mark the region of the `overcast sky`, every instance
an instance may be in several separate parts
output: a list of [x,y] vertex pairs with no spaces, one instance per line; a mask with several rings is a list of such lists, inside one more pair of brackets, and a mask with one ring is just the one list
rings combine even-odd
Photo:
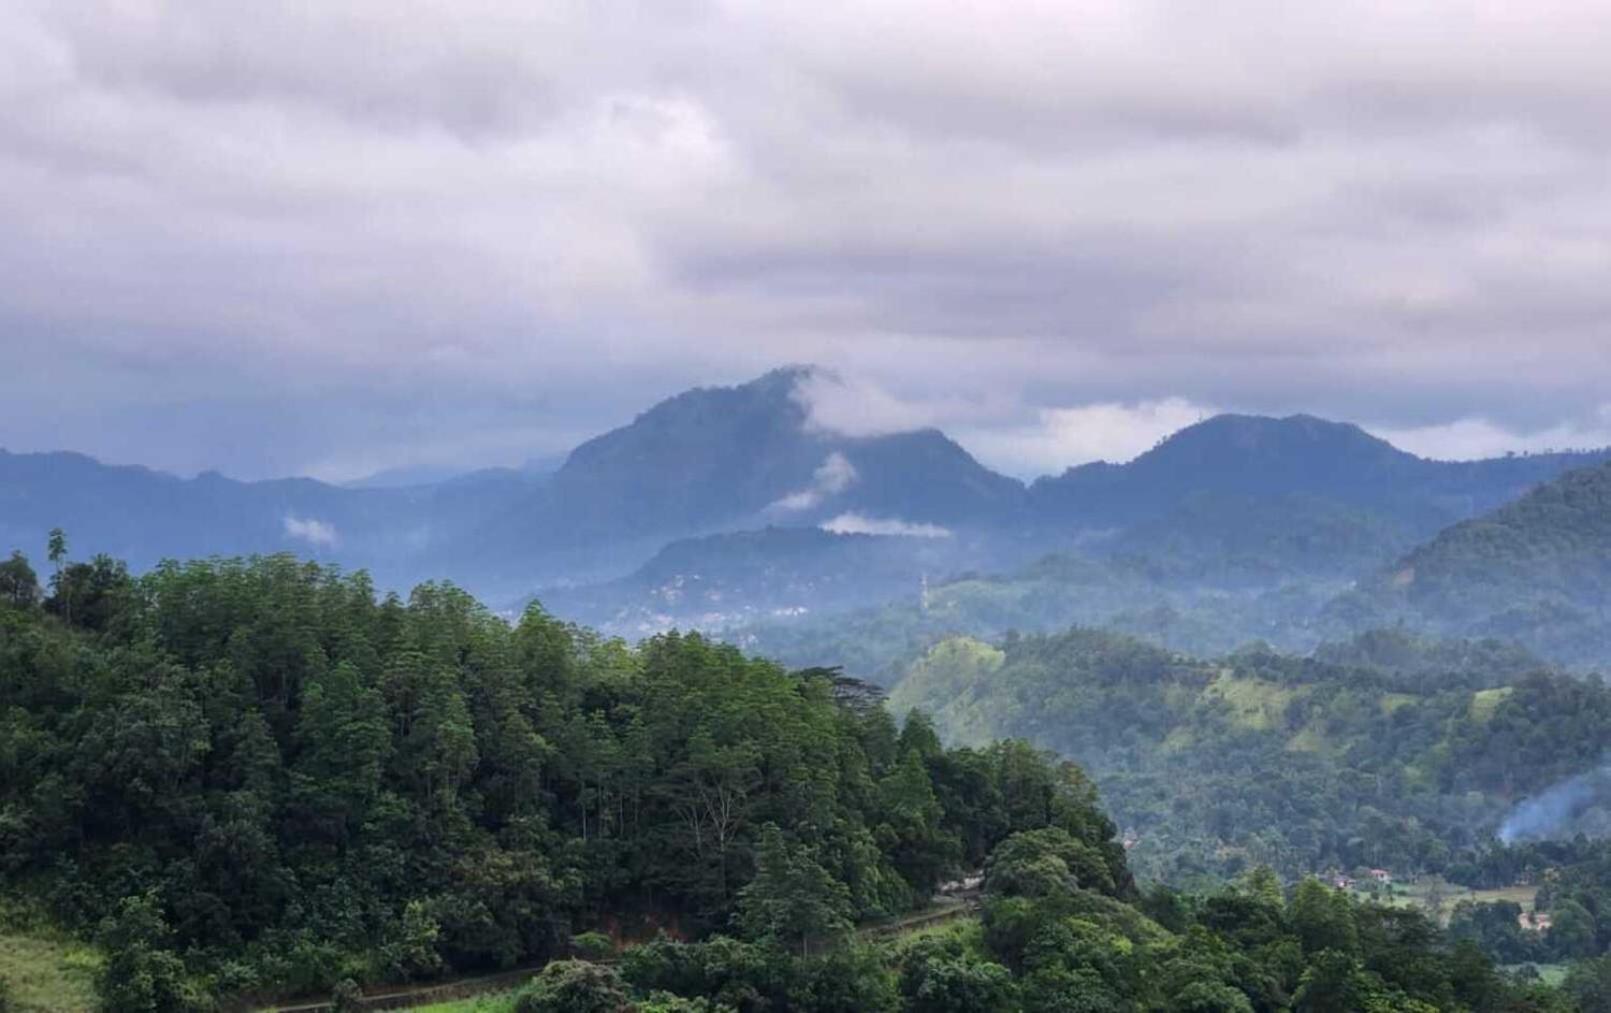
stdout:
[[1450,457],[1611,441],[1611,6],[1605,3],[977,2],[418,0],[251,3],[204,0],[0,0],[0,445],[15,450],[65,448],[187,472],[210,466],[244,477],[303,472],[339,479],[389,465],[509,463],[563,449],[687,385],[738,382],[784,362],[821,362],[847,378],[813,403],[846,429],[937,423],[991,464],[1024,475],[1135,451],[1213,410],[1313,413],[1357,421],[1419,452]]

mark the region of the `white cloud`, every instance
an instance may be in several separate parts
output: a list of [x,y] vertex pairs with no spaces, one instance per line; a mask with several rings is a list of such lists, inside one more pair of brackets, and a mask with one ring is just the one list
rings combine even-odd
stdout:
[[1132,459],[1175,432],[1215,413],[1211,409],[1179,397],[1128,403],[1113,402],[1038,409],[1032,422],[1002,428],[959,431],[958,440],[984,462],[1004,471],[1024,477],[1058,473],[1071,466],[1098,460],[1121,462]]
[[[470,447],[472,467],[536,424],[541,448],[622,421],[655,397],[802,359],[864,372],[873,382],[808,392],[815,425],[860,434],[932,425],[1002,431],[986,455],[1017,472],[1051,470],[1084,456],[1122,456],[1135,441],[1087,442],[1056,413],[1060,406],[1154,402],[1163,397],[1354,418],[1487,419],[1501,429],[1540,432],[1592,409],[1611,370],[1611,190],[1604,186],[1611,80],[1603,68],[1611,6],[1577,1],[1302,4],[1233,0],[1215,9],[1124,0],[769,4],[532,2],[235,4],[206,0],[17,0],[0,6],[0,260],[0,395],[12,408],[0,437],[10,447],[78,449],[173,468],[259,475],[357,459],[396,464],[417,441]],[[1030,408],[1006,419],[991,399],[1003,390]],[[1441,440],[1482,442],[1470,426]]]
[[874,436],[919,429],[936,423],[938,413],[931,407],[898,398],[864,376],[846,377],[836,372],[817,370],[803,377],[796,386],[794,396],[807,410],[807,428],[853,437]]
[[305,519],[287,514],[283,520],[284,530],[287,537],[303,541],[315,546],[328,548],[336,546],[339,540],[335,527],[327,522],[311,518]]
[[1611,447],[1611,404],[1606,404],[1586,418],[1532,430],[1510,429],[1483,418],[1466,418],[1443,424],[1400,428],[1372,426],[1367,429],[1400,448],[1424,457],[1443,460],[1471,460],[1517,453],[1595,449]]
[[770,505],[768,509],[789,512],[799,512],[814,509],[826,500],[847,490],[859,478],[856,468],[842,453],[835,451],[829,454],[814,472],[811,485],[804,489],[788,494]]
[[841,534],[859,534],[932,538],[949,538],[953,533],[947,528],[929,523],[914,523],[892,518],[881,518],[871,517],[848,511],[821,524],[823,530]]

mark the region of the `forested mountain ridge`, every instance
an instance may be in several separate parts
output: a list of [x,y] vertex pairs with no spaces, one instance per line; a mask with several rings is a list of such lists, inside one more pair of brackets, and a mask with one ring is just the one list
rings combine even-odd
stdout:
[[[0,534],[7,544],[43,550],[46,532],[59,526],[75,533],[88,551],[112,554],[138,570],[148,569],[164,559],[198,555],[285,551],[373,566],[389,579],[388,558],[417,554],[434,526],[453,523],[463,511],[475,512],[497,493],[482,485],[473,496],[455,495],[457,487],[349,490],[304,478],[243,483],[209,471],[191,480],[135,466],[110,466],[73,453],[11,454],[0,449]],[[513,493],[524,483],[512,477],[500,487]]]
[[1252,502],[1289,497],[1367,511],[1380,521],[1424,537],[1446,525],[1493,508],[1570,469],[1607,460],[1611,450],[1514,456],[1463,462],[1435,461],[1409,454],[1354,425],[1301,415],[1278,418],[1229,414],[1215,416],[1177,432],[1131,462],[1120,465],[1097,463],[1071,468],[1059,476],[1037,479],[1028,489],[1032,514],[1049,523],[1065,524],[1072,520],[1112,525],[1167,518],[1198,499],[1233,497]]
[[839,519],[851,529],[918,531],[941,537],[972,529],[995,529],[1021,522],[1023,484],[987,469],[943,433],[933,429],[854,438],[814,427],[796,391],[813,370],[799,367],[773,371],[751,382],[728,388],[697,388],[660,402],[630,423],[579,445],[543,490],[507,508],[494,522],[471,533],[452,556],[512,582],[524,576],[531,591],[538,576],[562,576],[544,570],[546,557],[616,551],[629,544],[640,557],[617,569],[628,570],[674,539],[768,526],[815,527]]
[[1610,463],[1573,471],[1488,514],[1450,527],[1333,604],[1329,613],[1341,623],[1405,622],[1454,635],[1498,636],[1517,640],[1546,655],[1574,662],[1604,665],[1611,656],[1611,471]]
[[[1606,453],[1541,455],[1459,463],[1417,459],[1354,426],[1307,417],[1217,416],[1181,431],[1130,463],[1084,465],[1028,486],[992,471],[936,429],[851,438],[816,424],[801,389],[817,372],[799,367],[774,371],[745,384],[688,390],[576,448],[556,470],[490,469],[427,485],[352,489],[303,479],[240,483],[211,473],[189,480],[136,468],[110,468],[76,454],[0,454],[0,532],[13,544],[42,548],[47,530],[63,526],[84,555],[107,551],[143,571],[163,558],[293,551],[371,573],[383,588],[402,589],[426,576],[445,575],[508,608],[534,594],[587,602],[588,616],[640,616],[620,628],[636,630],[659,614],[676,623],[699,621],[704,612],[653,612],[632,575],[673,542],[777,527],[889,535],[877,567],[942,582],[963,572],[1008,574],[1048,551],[1111,561],[1113,612],[1137,614],[1136,631],[1156,623],[1126,594],[1135,573],[1160,590],[1172,610],[1208,594],[1275,592],[1292,585],[1328,585],[1378,570],[1445,526],[1497,506],[1567,469],[1604,459]],[[833,540],[820,541],[830,555],[818,561],[777,539],[747,548],[755,559],[776,548],[768,565],[794,592],[776,607],[812,616],[864,605],[869,599],[819,577],[838,559]],[[710,584],[723,580],[686,553],[677,580]],[[1059,621],[1104,621],[1091,606]],[[890,583],[897,597],[912,587],[907,578]]]
[[629,424],[581,444],[555,475],[554,489],[567,530],[585,532],[590,523],[607,535],[696,531],[765,514],[813,522],[846,512],[934,524],[1000,523],[1011,519],[1023,494],[1022,484],[988,470],[936,429],[869,437],[847,437],[813,427],[796,390],[815,371],[802,367],[779,370],[733,388],[697,388],[657,404]]

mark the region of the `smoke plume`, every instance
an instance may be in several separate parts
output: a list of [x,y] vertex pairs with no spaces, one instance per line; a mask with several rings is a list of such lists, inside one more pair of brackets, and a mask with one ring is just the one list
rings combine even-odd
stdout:
[[1563,780],[1535,796],[1525,799],[1516,806],[1500,827],[1497,838],[1507,845],[1520,840],[1543,840],[1564,835],[1570,825],[1599,799],[1611,797],[1611,762],[1603,762],[1599,767]]

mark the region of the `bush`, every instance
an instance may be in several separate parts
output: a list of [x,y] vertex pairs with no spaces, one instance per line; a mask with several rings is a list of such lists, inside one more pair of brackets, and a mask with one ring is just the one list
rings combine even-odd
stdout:
[[169,930],[155,896],[149,894],[123,898],[115,915],[106,918],[100,927],[99,940],[108,957],[97,984],[104,1009],[111,1013],[206,1009],[206,1002],[189,980],[183,960],[168,948]]
[[517,993],[513,1013],[616,1013],[630,1008],[627,991],[617,971],[612,967],[576,960],[550,962],[539,975]]
[[598,961],[614,956],[615,948],[613,940],[607,935],[597,932],[587,932],[572,936],[570,943],[570,949],[573,956],[583,960]]
[[332,991],[330,1005],[332,1013],[355,1013],[363,1008],[362,1001],[362,992],[358,984],[352,978],[346,978],[337,983]]

